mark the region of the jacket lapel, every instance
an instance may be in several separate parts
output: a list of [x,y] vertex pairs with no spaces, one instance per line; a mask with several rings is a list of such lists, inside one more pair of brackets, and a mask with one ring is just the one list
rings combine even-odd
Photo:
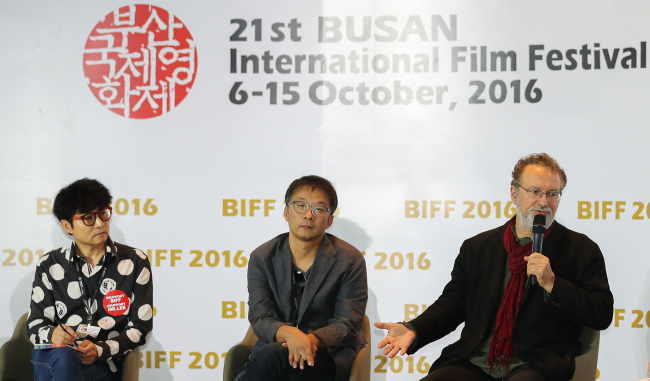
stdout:
[[329,254],[335,250],[327,235],[325,235],[312,265],[311,271],[304,290],[300,305],[300,308],[298,316],[298,323],[302,320],[304,313],[311,302],[316,292],[321,286],[331,268],[335,261],[334,257]]
[[287,238],[282,244],[279,255],[274,256],[272,260],[274,272],[276,279],[275,292],[279,301],[281,310],[283,314],[282,318],[284,321],[288,321],[292,302],[291,295],[292,286],[291,271],[291,254]]
[[487,309],[490,315],[495,316],[499,308],[504,292],[504,281],[508,264],[508,255],[504,246],[503,238],[508,222],[502,228],[497,230],[496,236],[490,241],[489,246],[486,245],[485,253],[500,253],[500,255],[493,258],[489,258],[488,265],[490,281],[484,286],[485,295],[487,301],[486,306],[497,306]]

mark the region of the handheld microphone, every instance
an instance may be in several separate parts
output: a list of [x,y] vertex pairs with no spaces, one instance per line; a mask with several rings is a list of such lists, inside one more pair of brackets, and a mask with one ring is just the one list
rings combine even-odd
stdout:
[[[541,253],[544,234],[546,230],[546,219],[544,215],[537,214],[534,218],[533,223],[533,234],[532,253]],[[536,276],[533,275],[531,281],[532,284],[534,285],[538,283]]]

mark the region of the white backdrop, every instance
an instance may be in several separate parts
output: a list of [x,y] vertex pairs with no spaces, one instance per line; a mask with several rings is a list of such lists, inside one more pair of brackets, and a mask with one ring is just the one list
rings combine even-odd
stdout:
[[[649,161],[646,103],[650,102],[647,47],[649,3],[640,0],[576,2],[556,1],[320,1],[150,1],[156,8],[134,6],[133,13],[162,9],[177,19],[161,17],[147,26],[142,19],[129,20],[128,2],[5,0],[0,15],[0,134],[0,195],[2,202],[0,241],[0,344],[8,339],[19,316],[28,309],[36,255],[70,243],[47,208],[59,188],[81,177],[97,178],[110,188],[114,196],[113,239],[146,250],[152,260],[156,310],[154,334],[143,350],[141,377],[146,380],[221,379],[223,359],[229,347],[241,340],[247,327],[246,261],[252,249],[288,228],[282,217],[282,197],[290,181],[305,174],[319,174],[334,182],[340,197],[339,213],[330,231],[358,247],[366,255],[370,292],[367,312],[372,322],[409,320],[436,299],[446,282],[462,239],[504,223],[511,211],[508,192],[510,173],[517,159],[532,152],[549,152],[565,169],[569,178],[557,219],[570,228],[587,234],[599,244],[605,256],[616,308],[615,321],[600,337],[599,380],[635,380],[644,376],[649,356],[649,261],[641,243],[650,223],[650,184],[644,168]],[[406,359],[388,361],[373,349],[372,380],[418,380],[454,334]],[[103,87],[98,81],[122,83],[127,76],[134,82],[155,65],[167,68],[166,83],[149,80],[150,87]],[[123,44],[121,51],[83,52],[91,35],[106,45],[142,36],[145,46]],[[91,92],[131,97],[129,117],[103,105]],[[115,18],[122,29],[109,31],[97,24]],[[110,73],[108,61],[128,62],[132,63]],[[151,91],[140,107],[141,116],[135,117],[135,102]],[[96,80],[84,72],[84,65],[100,70]],[[373,348],[384,334],[373,328]],[[178,76],[169,76],[173,66],[182,70]]]

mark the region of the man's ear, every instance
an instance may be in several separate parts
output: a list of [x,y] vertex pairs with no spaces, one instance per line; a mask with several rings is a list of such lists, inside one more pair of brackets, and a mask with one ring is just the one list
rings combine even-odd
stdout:
[[330,214],[328,218],[328,221],[326,229],[330,227],[331,226],[333,222],[334,216]]
[[283,215],[286,221],[288,221],[288,209],[286,205],[284,208]]
[[66,220],[62,220],[60,221],[61,225],[66,232],[71,235],[73,234],[73,230],[72,226],[70,222]]
[[515,186],[513,185],[511,185],[510,192],[511,198],[513,205],[517,205],[517,200],[516,193],[517,191]]

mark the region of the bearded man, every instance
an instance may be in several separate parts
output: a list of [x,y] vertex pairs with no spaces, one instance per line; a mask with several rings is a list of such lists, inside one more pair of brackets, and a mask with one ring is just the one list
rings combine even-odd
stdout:
[[[516,216],[502,226],[482,233],[465,241],[455,262],[451,279],[436,302],[411,322],[375,323],[378,328],[387,329],[389,334],[377,345],[391,358],[397,354],[411,354],[426,345],[445,336],[464,323],[459,340],[443,349],[423,381],[476,380],[569,381],[575,372],[575,359],[581,348],[579,338],[584,327],[603,331],[610,325],[613,315],[613,297],[609,288],[604,259],[598,245],[585,235],[572,231],[554,220],[567,179],[565,172],[551,156],[541,153],[521,158],[514,167],[510,189],[511,200],[516,207]],[[535,215],[543,215],[546,223],[542,253],[532,252],[533,223]]]

